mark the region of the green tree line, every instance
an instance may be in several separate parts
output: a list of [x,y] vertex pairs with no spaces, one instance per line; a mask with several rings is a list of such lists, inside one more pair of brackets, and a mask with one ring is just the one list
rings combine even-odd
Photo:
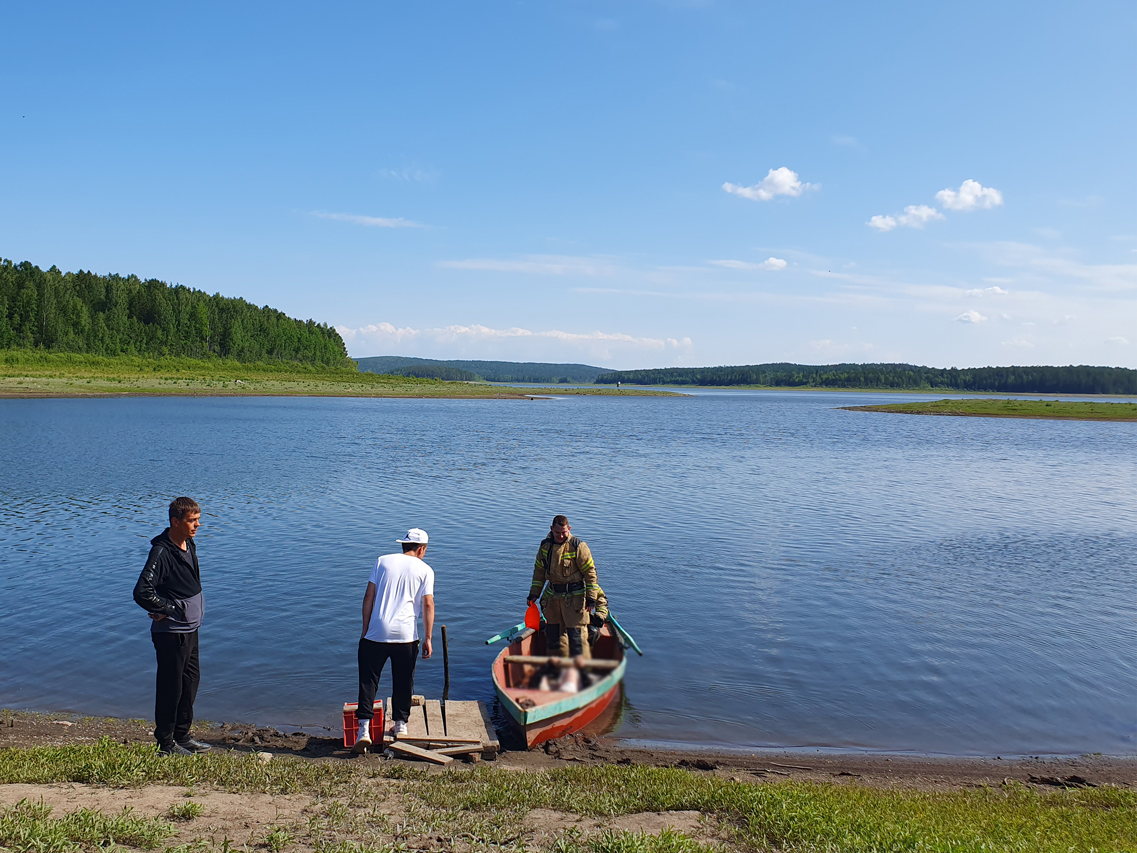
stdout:
[[1076,394],[1137,394],[1137,369],[1085,366],[1021,366],[948,369],[926,367],[907,364],[863,364],[807,365],[773,363],[760,365],[615,371],[600,375],[595,382],[603,384],[665,385],[728,386],[750,385],[772,387],[856,388],[900,390],[950,390],[978,392]]
[[353,367],[340,334],[326,324],[294,319],[268,306],[258,307],[238,298],[231,298],[153,279],[143,281],[136,276],[102,275],[84,271],[63,273],[54,266],[45,271],[26,261],[18,264],[0,259],[0,349],[36,349],[107,356],[129,355],[155,357],[230,358],[245,362],[284,361],[340,367]]
[[442,379],[472,381],[544,383],[593,383],[599,374],[605,372],[603,368],[580,364],[542,363],[465,360],[438,360],[404,356],[375,356],[358,359],[358,364],[361,371]]

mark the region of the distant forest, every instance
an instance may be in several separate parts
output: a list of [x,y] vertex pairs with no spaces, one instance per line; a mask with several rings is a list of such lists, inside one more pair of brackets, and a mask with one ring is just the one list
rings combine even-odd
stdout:
[[144,281],[135,276],[103,275],[87,272],[62,273],[55,267],[45,271],[30,263],[0,260],[0,349],[32,349],[100,355],[179,356],[198,358],[221,357],[247,362],[284,361],[347,368],[353,367],[341,336],[326,324],[297,320],[267,306],[258,308],[242,299],[226,297],[152,279]]
[[774,363],[757,365],[698,368],[671,368],[607,372],[597,377],[596,382],[602,384],[622,383],[642,385],[740,386],[890,389],[895,390],[950,390],[976,392],[1075,394],[1137,394],[1137,369],[1084,366],[1050,367],[993,367],[958,369],[943,369],[904,364],[867,364],[807,365]]
[[495,361],[451,360],[446,361],[412,357],[378,356],[358,359],[359,370],[369,372],[459,381],[473,381],[589,384],[595,382],[597,376],[604,372],[603,368],[580,364],[526,363]]

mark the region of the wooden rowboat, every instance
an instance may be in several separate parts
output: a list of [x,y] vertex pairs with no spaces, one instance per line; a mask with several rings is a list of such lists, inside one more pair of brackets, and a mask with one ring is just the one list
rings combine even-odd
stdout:
[[580,730],[598,718],[618,695],[626,666],[624,651],[611,626],[606,624],[592,650],[592,661],[588,662],[586,670],[592,680],[588,686],[575,693],[554,690],[542,691],[529,686],[533,678],[547,660],[544,632],[523,631],[511,636],[510,643],[496,658],[491,669],[497,696],[517,728],[523,734],[529,749],[539,744]]

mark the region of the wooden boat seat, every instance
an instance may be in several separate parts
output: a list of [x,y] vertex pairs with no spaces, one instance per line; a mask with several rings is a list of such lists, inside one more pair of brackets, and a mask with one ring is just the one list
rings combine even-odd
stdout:
[[[540,666],[550,664],[562,669],[577,665],[573,658],[533,655],[506,655],[504,659],[505,663]],[[610,671],[615,669],[620,665],[620,661],[596,659],[582,661],[582,668],[586,670],[603,671]]]

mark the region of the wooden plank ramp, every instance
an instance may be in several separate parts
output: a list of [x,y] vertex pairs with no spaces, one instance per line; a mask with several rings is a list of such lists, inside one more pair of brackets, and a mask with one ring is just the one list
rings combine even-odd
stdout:
[[487,758],[494,758],[500,750],[500,745],[486,709],[481,701],[446,701],[446,730],[448,736],[475,739],[483,743],[482,755]]
[[[500,745],[490,719],[488,711],[480,701],[436,700],[418,700],[421,704],[412,704],[407,734],[396,741],[393,736],[393,717],[388,709],[386,732],[387,746],[400,757],[424,760],[439,764],[449,764],[456,755],[469,761],[483,758],[494,759],[500,750]],[[387,699],[387,708],[391,709],[391,700]]]

